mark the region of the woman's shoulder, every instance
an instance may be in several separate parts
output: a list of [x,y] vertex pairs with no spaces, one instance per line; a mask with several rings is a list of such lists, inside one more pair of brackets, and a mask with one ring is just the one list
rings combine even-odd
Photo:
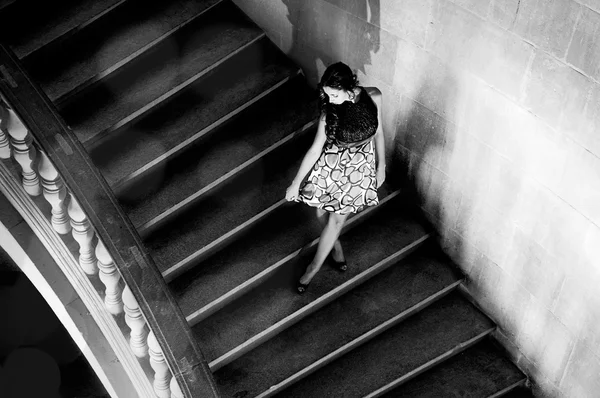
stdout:
[[370,97],[374,99],[379,98],[380,98],[382,94],[380,90],[376,87],[363,87],[365,86],[361,87],[368,93]]

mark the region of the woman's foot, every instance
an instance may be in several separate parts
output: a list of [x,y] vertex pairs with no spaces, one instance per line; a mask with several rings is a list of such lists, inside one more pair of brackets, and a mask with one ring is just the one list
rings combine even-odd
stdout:
[[314,270],[314,268],[313,264],[310,264],[307,268],[306,272],[303,274],[299,281],[297,285],[297,291],[299,294],[303,294],[307,290],[311,280],[318,271],[319,270]]
[[333,250],[329,253],[327,260],[330,262],[332,266],[341,272],[345,272],[347,269],[347,263],[345,259],[344,258],[343,254],[339,254]]

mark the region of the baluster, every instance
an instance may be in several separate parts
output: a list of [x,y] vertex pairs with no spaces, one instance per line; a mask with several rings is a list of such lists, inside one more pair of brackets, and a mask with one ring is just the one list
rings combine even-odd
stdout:
[[94,236],[94,232],[88,219],[86,214],[82,210],[74,196],[71,193],[68,208],[68,213],[71,219],[72,233],[74,239],[78,242],[80,255],[79,258],[79,263],[84,272],[88,275],[94,275],[97,273],[96,258],[93,247],[92,241]]
[[138,304],[127,284],[123,290],[123,295],[122,295],[124,307],[126,324],[131,328],[130,341],[130,345],[132,350],[137,357],[142,358],[146,356],[148,352],[148,347],[146,343],[146,338],[147,332],[145,328],[145,322]]
[[13,148],[14,158],[20,165],[22,169],[22,183],[26,192],[32,196],[38,196],[41,192],[38,176],[33,167],[33,164],[36,159],[36,149],[32,144],[33,140],[32,136],[12,110],[8,110],[8,117],[7,130],[10,137],[9,141]]
[[170,382],[171,398],[184,398],[184,396],[175,377],[172,377]]
[[11,154],[9,143],[7,130],[8,120],[9,113],[7,107],[6,109],[4,105],[0,100],[0,159],[9,159]]
[[156,395],[160,398],[169,398],[171,397],[169,385],[170,385],[171,374],[163,354],[162,350],[155,337],[153,332],[151,330],[148,336],[149,353],[151,366],[155,372],[153,384]]
[[117,315],[123,312],[123,303],[121,296],[120,275],[112,259],[102,241],[98,240],[96,248],[96,256],[98,259],[99,277],[105,286],[105,298],[104,300],[106,307],[111,314]]
[[71,229],[71,227],[65,206],[66,190],[62,179],[48,157],[43,151],[39,151],[40,159],[38,167],[39,173],[42,180],[43,194],[45,198],[50,204],[52,208],[51,222],[54,229],[60,234],[67,234]]

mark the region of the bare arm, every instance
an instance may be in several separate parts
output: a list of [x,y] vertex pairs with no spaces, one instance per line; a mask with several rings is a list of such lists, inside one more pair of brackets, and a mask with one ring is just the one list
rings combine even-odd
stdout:
[[326,141],[325,126],[325,114],[322,114],[319,120],[317,131],[314,141],[302,160],[300,167],[295,177],[286,192],[286,199],[292,200],[297,196],[302,180],[317,161],[320,155]]
[[383,130],[382,109],[382,95],[380,90],[374,87],[369,89],[369,94],[377,106],[378,116],[378,127],[374,139],[375,143],[377,178],[377,187],[381,186],[385,179],[386,162],[385,153],[385,143]]

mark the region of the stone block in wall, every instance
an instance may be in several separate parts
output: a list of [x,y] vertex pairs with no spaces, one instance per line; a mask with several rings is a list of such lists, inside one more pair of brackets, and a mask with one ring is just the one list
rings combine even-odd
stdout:
[[580,4],[581,3],[596,11],[600,12],[600,0],[580,0]]
[[517,169],[510,161],[500,156],[493,150],[492,155],[490,172],[488,176],[489,180],[488,189],[486,196],[486,202],[493,208],[508,219],[513,211],[517,204],[524,181],[521,170]]
[[596,156],[600,158],[600,134],[597,133],[600,131],[600,84],[596,83],[591,83],[591,91],[584,106],[579,108],[574,107],[570,107],[568,112],[564,112],[561,119],[560,129],[571,138]]
[[400,38],[405,39],[422,47],[425,45],[425,41],[431,20],[431,8],[433,4],[434,0],[405,0],[401,1],[392,1],[382,2],[381,10],[380,23],[381,28],[392,33]]
[[575,343],[575,339],[571,332],[550,312],[545,312],[546,317],[544,326],[543,343],[542,353],[537,362],[537,365],[540,371],[553,384],[558,386],[563,376]]
[[556,257],[553,256],[533,239],[517,227],[515,231],[505,263],[505,267],[514,279],[538,300],[539,303],[548,310],[552,309],[556,303],[560,294],[562,285],[565,279],[564,264],[559,263]]
[[525,107],[529,109],[549,123],[552,127],[557,127],[563,113],[573,109],[583,109],[587,100],[588,93],[592,86],[589,79],[571,67],[543,52],[538,51],[535,56],[528,79],[526,83],[524,103]]
[[473,73],[512,98],[518,98],[528,64],[533,52],[532,46],[513,34],[492,24],[448,1],[440,1],[434,9],[434,24],[428,37],[427,49],[445,61],[458,66]]
[[458,5],[480,16],[485,19],[488,14],[490,6],[492,0],[450,0]]
[[550,189],[554,192],[558,192],[561,181],[563,176],[568,155],[567,148],[574,143],[560,132],[543,123],[538,123],[537,129],[530,132],[529,137],[529,142],[528,161],[525,167],[525,171],[538,181]]
[[566,57],[567,61],[598,81],[600,78],[600,13],[584,7],[582,12],[582,16],[578,22]]
[[515,225],[506,217],[490,207],[486,206],[479,219],[474,221],[478,224],[478,233],[474,243],[480,252],[484,254],[497,264],[502,266],[506,260],[508,253],[508,249],[515,231]]
[[489,18],[492,21],[496,23],[505,29],[511,29],[516,21],[518,12],[520,7],[521,0],[492,0],[492,3],[490,7]]
[[354,16],[349,15],[346,20],[346,27],[345,29],[347,36],[345,40],[344,59],[354,68],[374,77],[388,85],[393,85],[396,56],[398,48],[398,38],[394,35],[374,25]]
[[316,61],[318,59],[344,60],[346,47],[348,19],[349,15],[329,3],[319,0],[307,0],[302,2],[292,1],[287,1],[286,4],[288,8],[288,19],[293,26],[296,33],[295,40],[296,44],[306,48],[313,48],[312,58]]
[[573,0],[546,0],[542,1],[534,0],[521,0],[513,30],[518,34],[527,40],[533,43],[540,48],[551,53],[559,58],[564,58],[579,15],[581,11],[581,5]]
[[598,225],[600,225],[600,159],[593,154],[576,144],[567,147],[567,160],[564,174],[560,185],[559,192],[562,197],[572,206]]
[[595,397],[600,389],[600,377],[597,376],[600,374],[600,358],[588,345],[581,341],[577,341],[575,345],[570,359],[568,363],[565,375],[559,387],[567,397],[574,397],[591,398]]

